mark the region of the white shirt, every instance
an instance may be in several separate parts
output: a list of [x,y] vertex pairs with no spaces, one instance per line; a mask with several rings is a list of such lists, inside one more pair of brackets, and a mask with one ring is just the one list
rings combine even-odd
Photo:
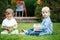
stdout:
[[[12,20],[7,20],[9,19],[5,18],[2,23],[2,28],[3,26],[8,27],[12,27],[17,28],[17,23],[15,19],[13,18],[10,19]],[[15,25],[16,25],[16,26],[15,27]]]

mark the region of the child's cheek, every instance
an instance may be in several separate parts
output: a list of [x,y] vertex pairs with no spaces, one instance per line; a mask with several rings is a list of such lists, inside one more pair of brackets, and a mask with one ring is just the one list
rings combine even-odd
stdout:
[[44,14],[41,15],[44,17]]

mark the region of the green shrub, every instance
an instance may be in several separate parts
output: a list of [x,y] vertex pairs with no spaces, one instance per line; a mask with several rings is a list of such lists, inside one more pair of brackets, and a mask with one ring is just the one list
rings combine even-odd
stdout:
[[6,9],[8,6],[7,7],[8,3],[7,1],[9,0],[0,0],[0,24],[4,18],[4,13]]
[[[46,6],[50,7],[51,11],[51,18],[53,22],[60,22],[60,11],[59,13],[60,9],[60,1],[58,0],[54,0],[56,1],[52,0],[48,1],[50,0],[42,0],[42,5],[39,6],[38,4],[35,11],[35,15],[38,19],[39,17],[40,22],[42,20],[41,11],[42,7]],[[37,9],[37,7],[38,7],[38,8]]]
[[30,16],[34,16],[35,7],[37,7],[33,4],[37,1],[35,0],[24,0],[25,2],[26,7],[27,11],[27,15]]

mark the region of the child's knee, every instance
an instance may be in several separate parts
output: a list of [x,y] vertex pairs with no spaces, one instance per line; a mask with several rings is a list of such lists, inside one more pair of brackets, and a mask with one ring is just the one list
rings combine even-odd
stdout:
[[18,30],[14,30],[10,33],[13,34],[19,34],[19,31]]

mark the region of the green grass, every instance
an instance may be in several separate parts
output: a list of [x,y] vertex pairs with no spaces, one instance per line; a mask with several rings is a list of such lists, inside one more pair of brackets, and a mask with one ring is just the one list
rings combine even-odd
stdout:
[[[0,40],[60,40],[60,23],[53,23],[53,34],[51,35],[37,36],[35,36],[23,35],[17,34],[19,35],[14,35],[10,34],[6,35],[0,35]],[[34,23],[18,23],[18,30],[21,31],[22,29],[26,29],[27,30],[31,28],[32,28]],[[0,24],[0,26],[1,26],[1,25]]]

